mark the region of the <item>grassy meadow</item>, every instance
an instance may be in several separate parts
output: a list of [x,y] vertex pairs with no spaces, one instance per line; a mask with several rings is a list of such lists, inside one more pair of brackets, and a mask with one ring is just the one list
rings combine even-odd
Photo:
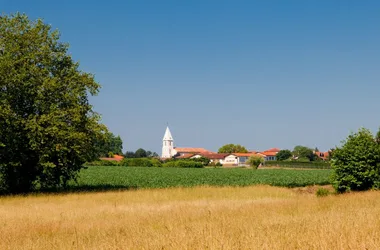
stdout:
[[246,187],[204,187],[139,190],[90,193],[56,194],[7,197],[0,197],[0,249],[187,249],[380,249],[380,193],[376,191],[319,197],[315,195],[316,187],[287,188],[257,185]]
[[74,190],[93,190],[118,189],[135,189],[158,188],[180,187],[207,186],[245,186],[261,184],[267,185],[287,187],[295,187],[311,185],[324,185],[330,183],[329,177],[332,170],[300,170],[278,169],[261,169],[257,170],[237,168],[239,169],[211,169],[207,168],[203,169],[181,168],[161,168],[131,167],[113,166],[103,167],[93,166],[82,170],[77,183],[71,182],[69,189]]

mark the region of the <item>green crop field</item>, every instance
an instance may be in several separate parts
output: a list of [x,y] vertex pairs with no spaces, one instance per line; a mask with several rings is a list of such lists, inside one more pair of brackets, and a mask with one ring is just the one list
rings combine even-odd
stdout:
[[121,189],[128,188],[132,189],[151,188],[186,187],[207,185],[210,186],[244,186],[260,184],[288,187],[295,187],[311,185],[322,185],[329,184],[329,176],[332,170],[297,170],[275,169],[263,169],[259,170],[245,169],[196,169],[174,168],[158,168],[110,166],[106,167],[92,166],[82,170],[77,183],[70,183],[70,189],[92,189],[96,190],[107,189]]

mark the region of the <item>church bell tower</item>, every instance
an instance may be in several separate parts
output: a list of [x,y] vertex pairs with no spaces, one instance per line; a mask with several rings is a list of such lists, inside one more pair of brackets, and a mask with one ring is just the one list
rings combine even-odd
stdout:
[[170,158],[172,157],[174,152],[173,151],[174,149],[173,138],[169,129],[169,127],[167,127],[163,138],[162,154],[161,157],[164,158]]

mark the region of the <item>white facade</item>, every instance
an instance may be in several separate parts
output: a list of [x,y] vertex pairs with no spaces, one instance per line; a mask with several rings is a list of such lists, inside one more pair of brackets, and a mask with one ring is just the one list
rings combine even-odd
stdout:
[[175,155],[174,146],[174,142],[173,138],[169,129],[169,127],[167,127],[163,139],[162,153],[161,157],[164,158],[170,158]]

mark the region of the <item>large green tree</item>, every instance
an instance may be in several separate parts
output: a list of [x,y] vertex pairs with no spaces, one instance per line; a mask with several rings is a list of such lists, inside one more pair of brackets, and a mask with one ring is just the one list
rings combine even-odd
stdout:
[[335,149],[331,160],[333,171],[333,185],[338,192],[344,192],[352,190],[365,190],[373,188],[380,188],[380,145],[376,141],[373,135],[369,130],[362,128],[356,133],[350,134],[342,146]]
[[96,143],[97,148],[99,157],[108,157],[111,153],[111,155],[115,154],[122,155],[123,144],[122,140],[120,136],[116,136],[112,133],[107,131],[104,135],[106,140],[102,139]]
[[279,161],[283,161],[288,159],[292,157],[292,152],[290,150],[284,149],[285,150],[280,150],[276,155],[276,159]]
[[310,161],[314,161],[316,159],[316,155],[314,153],[312,149],[305,146],[298,145],[297,147],[296,145],[293,151],[293,154],[295,157],[307,159]]
[[18,14],[0,16],[0,188],[6,192],[18,193],[31,191],[37,187],[47,188],[65,185],[70,179],[75,178],[83,163],[92,160],[97,156],[96,143],[103,139],[106,129],[99,121],[99,117],[93,110],[88,99],[88,95],[96,95],[100,87],[91,74],[81,71],[78,63],[73,60],[68,52],[68,44],[59,41],[59,31],[52,31],[51,27],[40,20],[32,21],[26,15]]
[[247,153],[248,151],[245,147],[238,144],[227,144],[219,148],[218,153]]

